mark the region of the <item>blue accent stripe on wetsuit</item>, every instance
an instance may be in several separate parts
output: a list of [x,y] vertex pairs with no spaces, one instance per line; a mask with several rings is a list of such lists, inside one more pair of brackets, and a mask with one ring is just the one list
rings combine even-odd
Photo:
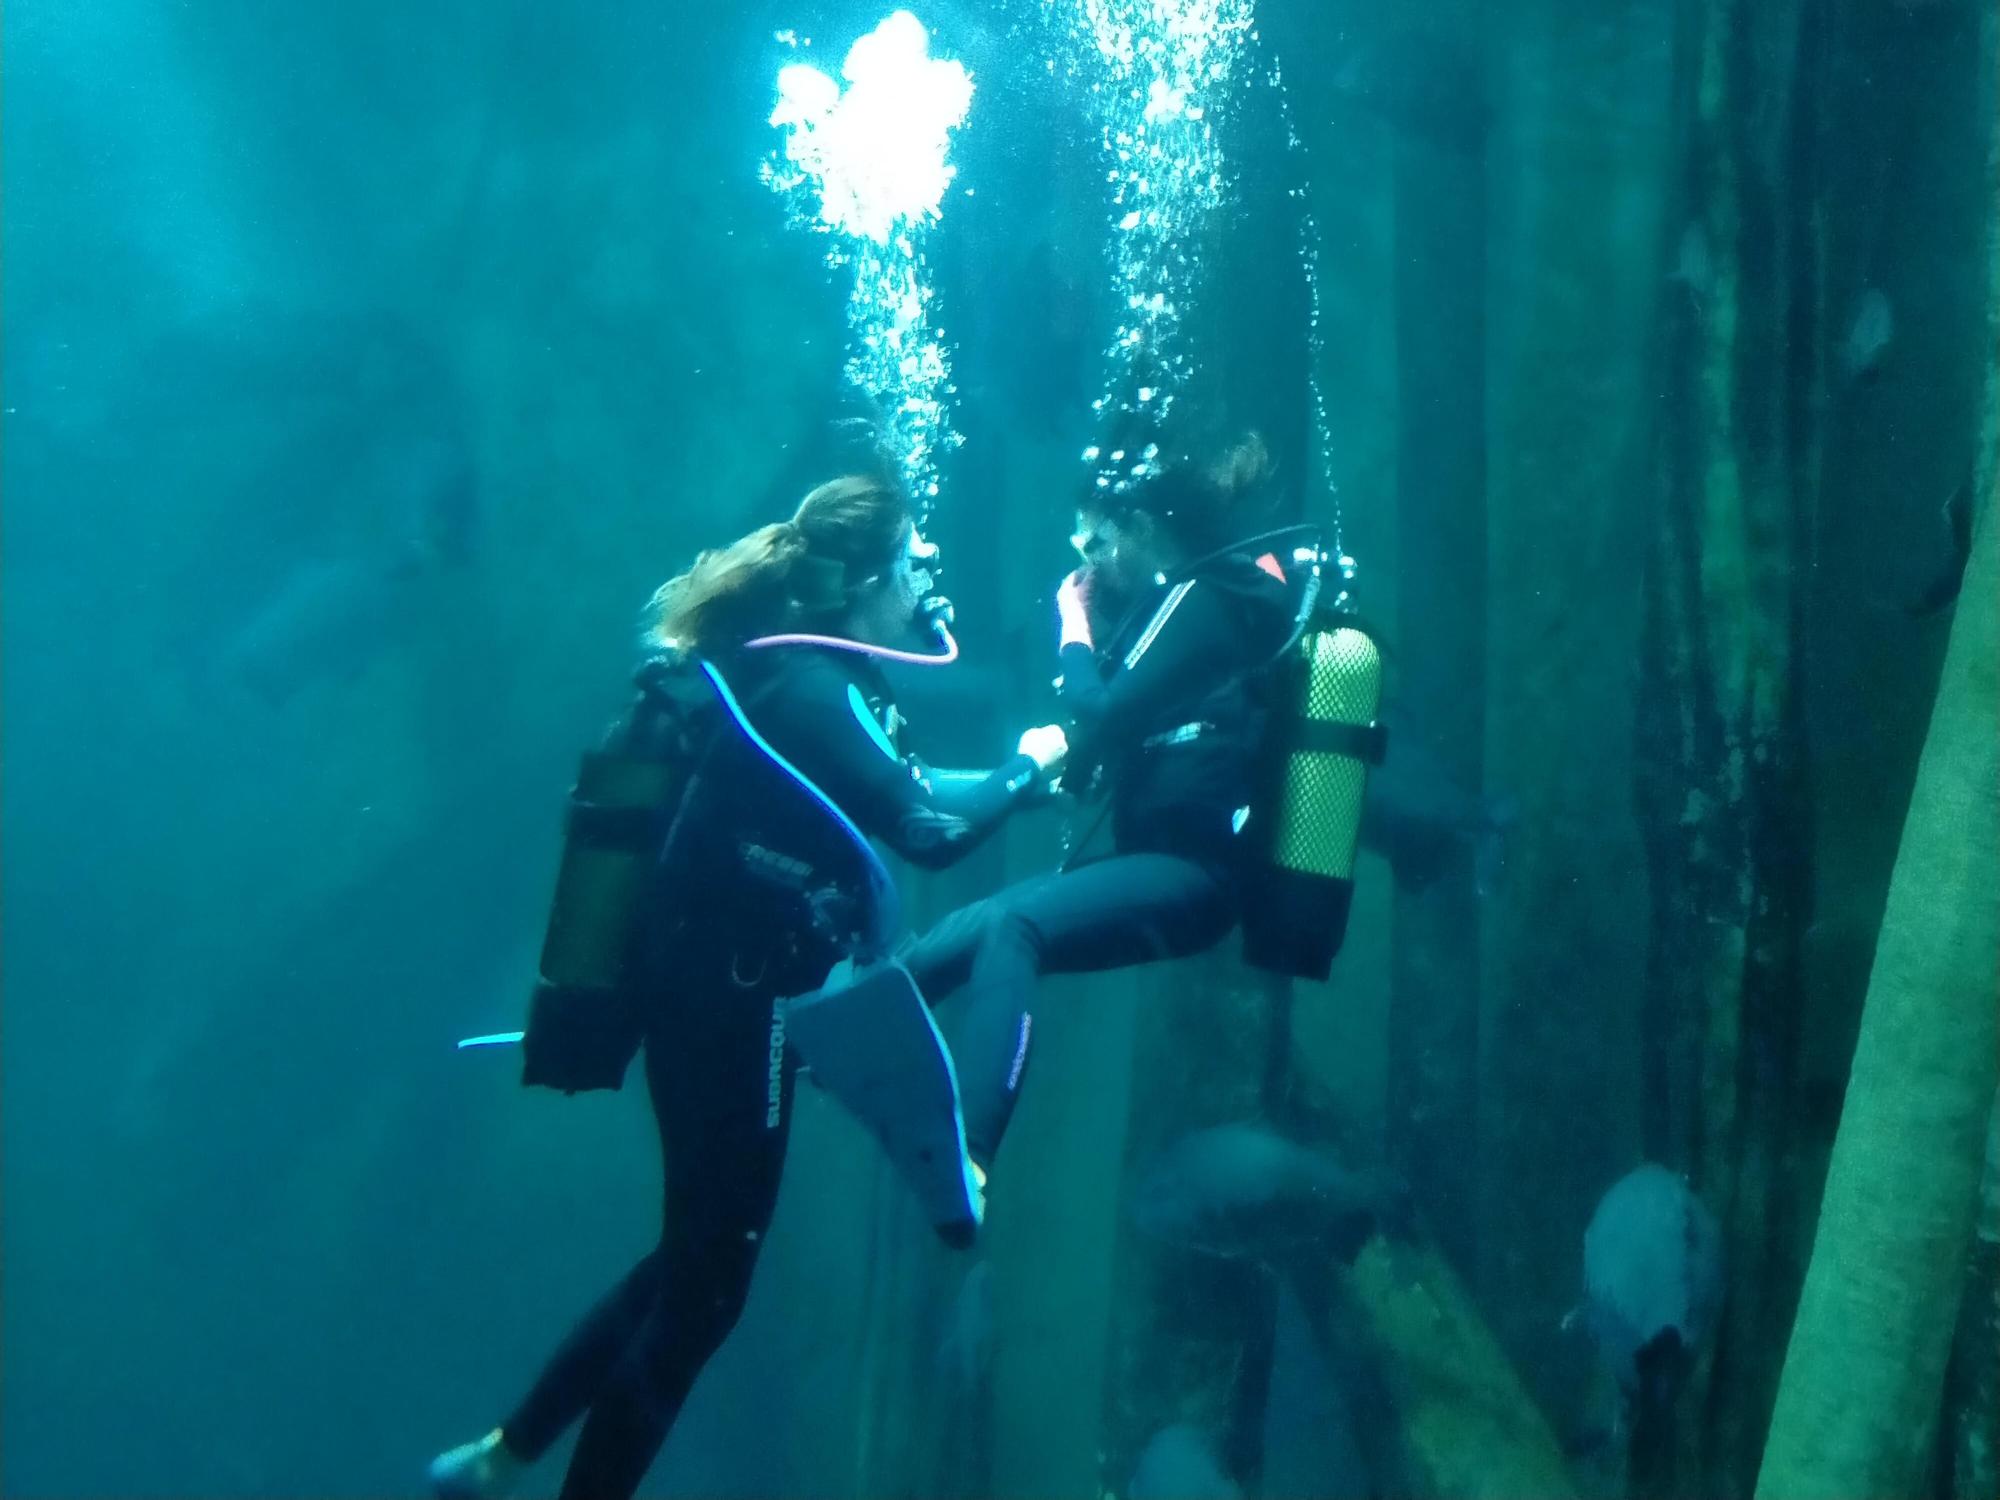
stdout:
[[906,966],[900,962],[891,960],[919,999],[919,1012],[928,1027],[950,1083],[952,1098],[952,1110],[964,1199],[976,1226],[984,1223],[984,1206],[982,1194],[973,1171],[963,1114],[962,1096],[954,1056],[932,1014],[932,1007]]
[[952,1109],[962,1185],[967,1206],[971,1211],[974,1224],[984,1226],[984,1200],[973,1171],[963,1114],[962,1097],[954,1057],[933,1016],[930,1004],[905,967],[904,971],[919,999],[919,1012],[928,1026],[949,1078],[952,1096]]
[[753,746],[775,766],[792,779],[819,804],[853,842],[878,885],[881,900],[877,912],[879,941],[884,948],[898,924],[897,891],[893,879],[866,837],[838,805],[812,781],[787,760],[756,731],[717,669],[706,660],[697,663],[717,692],[726,710]]

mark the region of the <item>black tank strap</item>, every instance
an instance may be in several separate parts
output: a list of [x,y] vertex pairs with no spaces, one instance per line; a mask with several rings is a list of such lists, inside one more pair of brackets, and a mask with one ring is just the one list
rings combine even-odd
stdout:
[[1371,765],[1380,765],[1386,750],[1387,729],[1379,722],[1362,725],[1327,720],[1301,719],[1294,721],[1284,733],[1285,748],[1290,751],[1329,753],[1351,756]]
[[632,854],[649,854],[655,851],[664,832],[662,819],[671,809],[606,804],[573,799],[568,804],[566,819],[568,832],[593,847],[615,849]]

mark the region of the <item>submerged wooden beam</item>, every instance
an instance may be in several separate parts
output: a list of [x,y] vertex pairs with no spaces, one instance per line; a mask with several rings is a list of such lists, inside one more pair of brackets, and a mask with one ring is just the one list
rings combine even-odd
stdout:
[[1352,1266],[1327,1278],[1318,1304],[1302,1293],[1308,1316],[1330,1364],[1367,1372],[1367,1403],[1387,1408],[1365,1414],[1388,1423],[1368,1454],[1379,1489],[1446,1500],[1563,1500],[1577,1492],[1554,1433],[1444,1252],[1429,1239],[1377,1235],[1365,1245]]

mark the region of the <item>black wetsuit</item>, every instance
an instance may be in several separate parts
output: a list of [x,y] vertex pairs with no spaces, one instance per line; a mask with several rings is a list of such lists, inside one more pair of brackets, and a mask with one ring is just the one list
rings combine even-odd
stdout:
[[1221,940],[1238,920],[1243,859],[1240,820],[1251,799],[1266,716],[1260,667],[1272,660],[1290,630],[1293,604],[1286,583],[1247,557],[1229,557],[1203,570],[1195,580],[1160,586],[1137,603],[1100,650],[1075,645],[1063,651],[1061,696],[1075,718],[1068,779],[1100,764],[1109,779],[1114,852],[1107,857],[1022,882],[947,916],[899,954],[933,1004],[962,987],[966,997],[954,1046],[969,1148],[977,1161],[990,1162],[1012,1113],[1032,1037],[1030,1002],[1038,975],[1102,970],[1198,953]]
[[[701,1368],[736,1323],[775,1203],[788,1135],[795,1071],[777,999],[814,988],[842,953],[841,930],[857,901],[854,848],[833,818],[728,722],[717,722],[715,744],[690,790],[669,842],[662,899],[643,960],[649,994],[644,1069],[660,1133],[665,1181],[664,1226],[660,1242],[578,1323],[503,1427],[507,1448],[527,1460],[539,1457],[579,1415],[587,1415],[561,1494],[580,1500],[630,1496],[640,1484]],[[892,748],[895,714],[880,674],[855,654],[788,646],[743,654],[724,668],[747,717],[769,746],[827,795],[863,831],[914,864],[941,868],[968,853],[1035,782],[1033,762],[1020,755],[983,780],[938,792]]]

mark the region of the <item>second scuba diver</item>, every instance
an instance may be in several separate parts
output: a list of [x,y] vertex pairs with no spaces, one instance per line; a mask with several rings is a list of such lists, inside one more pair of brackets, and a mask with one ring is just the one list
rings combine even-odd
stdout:
[[[997,1151],[1017,1099],[1032,1040],[1031,997],[1040,974],[1097,971],[1196,954],[1223,940],[1240,918],[1251,857],[1244,829],[1256,789],[1269,707],[1261,673],[1287,646],[1298,618],[1285,565],[1275,555],[1237,544],[1252,528],[1244,516],[1270,467],[1265,446],[1252,436],[1211,467],[1182,461],[1090,496],[1080,508],[1075,543],[1085,562],[1059,589],[1061,699],[1073,720],[1065,783],[1074,788],[1095,769],[1108,786],[1113,847],[1108,855],[1023,881],[949,915],[896,954],[931,1004],[963,990],[963,1013],[954,1045],[969,1153],[983,1173]],[[841,1003],[838,978],[829,984],[828,1004]]]
[[[435,1461],[431,1481],[439,1496],[497,1496],[578,1418],[584,1421],[561,1494],[607,1500],[635,1493],[702,1367],[737,1322],[778,1194],[798,1063],[781,998],[813,990],[842,956],[867,957],[885,945],[893,892],[863,835],[924,868],[942,868],[967,854],[1060,763],[1063,735],[1052,727],[1023,735],[1023,751],[986,777],[936,785],[896,747],[899,721],[874,657],[928,660],[900,647],[921,631],[935,550],[921,539],[902,493],[875,477],[847,477],[812,490],[793,517],[707,554],[657,592],[637,702],[580,777],[536,1003],[525,1038],[526,1080],[568,1090],[616,1086],[639,1049],[663,1148],[664,1218],[660,1241],[582,1318],[500,1426]],[[857,1049],[931,1085],[916,1111],[946,1169],[928,1206],[947,1238],[969,1241],[983,1206],[956,1117],[949,1058],[918,1001],[919,1033],[870,1034]],[[565,916],[571,886],[603,894],[620,869],[638,872],[632,942],[603,986],[550,980],[589,972],[593,963],[567,952],[588,913]],[[674,795],[627,796],[635,783]],[[661,777],[679,759],[684,778]]]

